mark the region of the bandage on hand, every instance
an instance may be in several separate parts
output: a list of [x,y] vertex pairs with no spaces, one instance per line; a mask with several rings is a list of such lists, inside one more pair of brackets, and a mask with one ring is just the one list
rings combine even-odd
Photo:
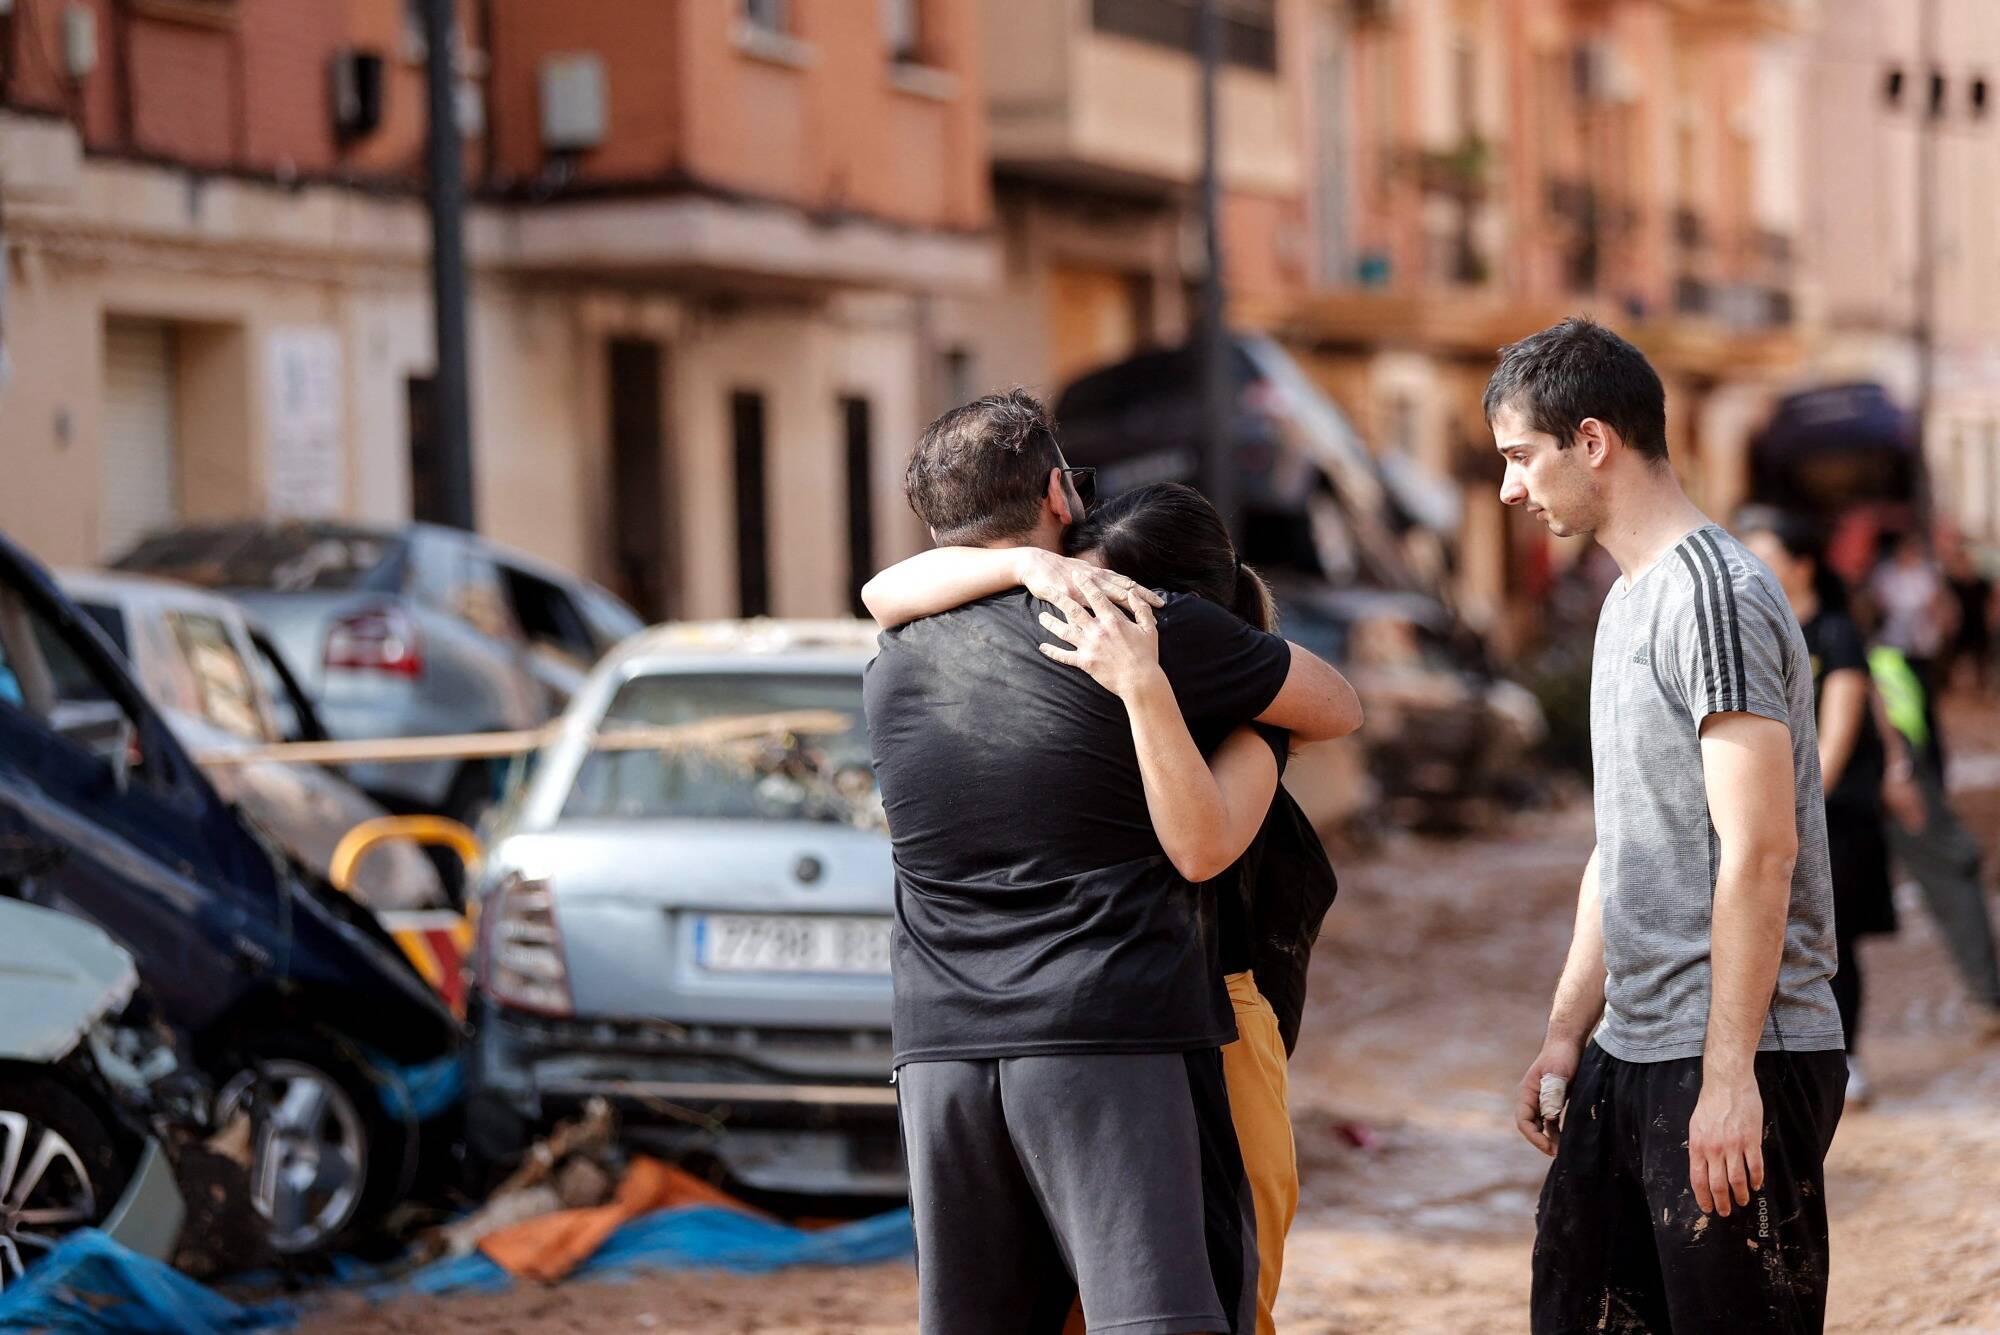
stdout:
[[1567,1096],[1568,1080],[1562,1075],[1552,1072],[1542,1075],[1539,1086],[1539,1110],[1544,1134],[1553,1139],[1558,1135],[1561,1116]]

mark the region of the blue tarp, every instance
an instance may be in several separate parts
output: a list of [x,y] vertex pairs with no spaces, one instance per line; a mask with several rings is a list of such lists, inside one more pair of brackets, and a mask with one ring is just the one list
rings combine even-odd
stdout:
[[402,1066],[373,1051],[366,1054],[378,1079],[378,1092],[385,1111],[400,1122],[427,1122],[453,1107],[463,1098],[465,1084],[465,1057],[463,1053],[452,1053],[424,1065]]
[[[0,1331],[155,1332],[218,1335],[283,1328],[295,1321],[301,1308],[291,1302],[239,1305],[162,1264],[129,1251],[93,1229],[71,1235],[21,1282],[0,1295]],[[899,1211],[820,1231],[807,1231],[717,1207],[701,1206],[658,1211],[623,1225],[576,1273],[576,1278],[628,1275],[652,1269],[714,1269],[760,1273],[797,1265],[860,1265],[911,1257],[915,1242],[908,1211]],[[437,1262],[391,1281],[369,1283],[366,1270],[355,1276],[376,1301],[404,1295],[499,1291],[513,1283],[506,1273],[481,1254]]]
[[239,1305],[159,1262],[130,1251],[100,1231],[88,1229],[71,1234],[20,1281],[0,1295],[0,1331],[124,1332],[142,1335],[165,1332],[205,1335],[266,1330],[290,1325],[296,1314],[290,1304]]

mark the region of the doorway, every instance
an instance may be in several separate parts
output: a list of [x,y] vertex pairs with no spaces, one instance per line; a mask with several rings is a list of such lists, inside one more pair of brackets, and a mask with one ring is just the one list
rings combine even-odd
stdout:
[[617,338],[607,344],[608,402],[610,449],[611,584],[614,590],[650,623],[668,619],[677,613],[674,527],[667,495],[667,444],[664,424],[663,345],[655,339]]

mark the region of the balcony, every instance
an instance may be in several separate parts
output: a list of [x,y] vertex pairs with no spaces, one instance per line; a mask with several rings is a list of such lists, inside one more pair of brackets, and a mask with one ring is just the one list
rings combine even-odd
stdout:
[[1820,0],[1670,0],[1670,6],[1679,21],[1688,26],[1754,36],[1797,34],[1808,30],[1818,21]]
[[[991,156],[998,171],[1123,192],[1162,195],[1197,181],[1201,158],[1199,73],[1192,42],[1194,4],[1186,0],[985,0],[988,10],[985,76]],[[1267,0],[1233,0],[1225,5],[1225,56],[1218,87],[1222,171],[1227,187],[1263,193],[1294,193],[1303,188],[1305,176],[1300,128],[1278,68],[1274,6]]]

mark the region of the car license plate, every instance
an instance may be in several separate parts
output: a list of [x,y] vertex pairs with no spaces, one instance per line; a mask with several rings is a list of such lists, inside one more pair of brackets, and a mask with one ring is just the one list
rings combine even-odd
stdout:
[[889,922],[888,918],[790,915],[717,914],[697,918],[695,925],[696,960],[710,971],[783,973],[882,974],[889,973]]

